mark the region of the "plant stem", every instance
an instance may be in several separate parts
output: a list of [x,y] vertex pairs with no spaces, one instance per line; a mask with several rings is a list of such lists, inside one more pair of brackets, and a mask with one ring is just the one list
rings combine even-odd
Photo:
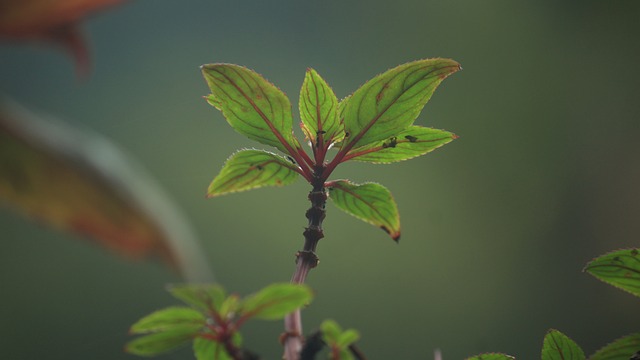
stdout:
[[[296,269],[292,277],[291,282],[297,284],[303,284],[310,270],[318,265],[319,261],[315,253],[318,241],[324,237],[322,227],[322,223],[325,217],[325,207],[327,196],[322,175],[324,171],[324,166],[316,166],[312,183],[312,189],[308,196],[311,206],[306,213],[308,224],[304,232],[305,241],[303,250],[297,252],[296,257]],[[302,324],[301,319],[300,308],[285,318],[285,323],[284,346],[285,350],[284,359],[289,360],[299,360],[303,342]]]

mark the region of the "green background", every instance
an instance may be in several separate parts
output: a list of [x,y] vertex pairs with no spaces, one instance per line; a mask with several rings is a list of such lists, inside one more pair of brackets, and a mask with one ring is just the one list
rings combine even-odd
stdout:
[[[398,64],[426,57],[448,57],[459,61],[465,69],[443,82],[416,123],[449,130],[461,138],[425,157],[392,165],[349,164],[339,168],[334,178],[379,182],[390,188],[400,208],[404,236],[397,245],[382,232],[329,206],[318,254],[322,262],[307,279],[316,292],[315,302],[302,313],[306,331],[312,331],[325,317],[361,331],[360,346],[371,359],[430,359],[438,347],[447,360],[497,350],[528,359],[538,358],[545,330],[557,327],[590,353],[616,338],[638,330],[639,300],[580,272],[587,260],[611,250],[638,246],[640,230],[640,68],[640,2],[564,1],[515,2],[509,1],[195,1],[139,0],[90,18],[85,24],[94,61],[92,76],[84,83],[75,77],[72,60],[51,48],[0,44],[0,91],[22,104],[108,136],[146,167],[188,216],[203,243],[218,280],[231,290],[244,295],[275,281],[287,281],[294,269],[294,252],[301,248],[308,187],[302,180],[286,188],[264,189],[207,200],[205,190],[227,157],[239,147],[263,147],[232,131],[218,112],[201,99],[208,91],[197,66],[211,62],[237,63],[256,70],[288,93],[295,108],[306,67],[314,67],[342,98],[375,75]],[[135,359],[122,351],[128,326],[147,312],[176,303],[162,288],[181,279],[155,262],[130,263],[78,238],[38,226],[2,207],[0,211],[0,351],[3,359]],[[257,322],[246,325],[246,344],[269,359],[279,359],[281,322]],[[186,348],[160,359],[189,359]]]

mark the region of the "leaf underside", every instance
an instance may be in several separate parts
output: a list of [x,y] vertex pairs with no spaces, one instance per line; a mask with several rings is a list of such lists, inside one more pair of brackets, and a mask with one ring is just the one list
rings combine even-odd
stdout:
[[368,223],[381,228],[391,236],[397,242],[400,237],[400,223],[399,214],[396,203],[388,189],[381,185],[375,183],[355,184],[345,180],[337,180],[328,184],[329,192],[329,197],[338,208]]
[[619,288],[636,296],[640,296],[640,249],[627,249],[612,252],[601,256],[588,263],[584,270],[598,279],[604,282]]
[[254,140],[269,146],[273,146],[286,153],[291,153],[290,149],[298,148],[299,144],[293,135],[291,107],[290,101],[283,92],[254,71],[241,66],[230,64],[210,64],[202,66],[202,72],[212,94],[207,98],[208,102],[220,110],[229,124],[238,132]]
[[402,131],[413,123],[440,83],[448,76],[461,68],[457,62],[449,59],[425,59],[401,65],[373,78],[353,93],[346,103],[342,114],[347,138],[344,143],[351,147],[368,145],[373,142],[387,139]]
[[411,126],[406,129],[391,137],[383,140],[373,142],[367,145],[353,149],[347,153],[346,158],[364,162],[379,163],[389,163],[406,160],[426,154],[450,142],[456,138],[455,134],[442,130],[417,126]]
[[640,333],[635,333],[618,339],[602,348],[590,357],[589,360],[629,360],[636,352],[640,351]]
[[234,192],[244,191],[265,186],[282,186],[290,184],[297,179],[296,165],[284,158],[272,153],[260,150],[241,150],[232,155],[226,162],[219,174],[215,177],[208,189],[207,197],[212,197]]
[[546,335],[543,342],[542,355],[542,360],[585,360],[585,356],[583,350],[572,340],[562,333],[557,330],[551,329]]

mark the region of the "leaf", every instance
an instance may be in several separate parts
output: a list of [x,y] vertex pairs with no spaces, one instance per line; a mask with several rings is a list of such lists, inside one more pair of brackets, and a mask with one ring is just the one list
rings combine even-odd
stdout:
[[604,282],[619,288],[636,296],[640,296],[640,260],[639,249],[627,249],[612,252],[599,257],[588,263],[584,270],[598,279]]
[[283,92],[254,71],[237,65],[227,64],[208,64],[201,67],[205,79],[212,93],[208,101],[221,110],[228,123],[238,132],[254,140],[267,145],[274,146],[285,153],[292,154],[295,148],[300,147],[297,141],[293,135],[291,105],[289,100]]
[[572,340],[557,330],[551,329],[546,335],[543,342],[542,355],[542,360],[584,360],[585,356],[583,350]]
[[486,354],[481,354],[470,357],[465,359],[466,360],[513,360],[516,358],[515,357],[508,355],[500,353],[484,353]]
[[381,228],[391,236],[393,240],[398,241],[400,237],[400,222],[399,215],[396,203],[388,189],[381,185],[376,183],[354,184],[346,180],[339,180],[326,183],[329,190],[329,198],[333,200],[334,204],[340,209],[368,223]]
[[400,132],[413,123],[440,83],[449,75],[461,69],[460,65],[455,61],[447,59],[427,59],[411,62],[394,68],[374,78],[355,91],[346,104],[344,111],[344,123],[348,147],[363,146],[373,142],[386,139]]
[[589,360],[629,360],[634,354],[640,350],[640,333],[635,333],[618,339],[602,348],[590,357]]
[[15,104],[0,100],[0,203],[42,224],[91,239],[112,252],[130,259],[157,258],[178,269],[189,280],[210,280],[211,273],[203,251],[188,222],[156,182],[110,141],[96,134],[82,132],[54,119],[36,116]]
[[360,161],[376,163],[390,163],[409,159],[426,154],[448,143],[457,138],[455,134],[442,130],[435,129],[417,126],[410,126],[410,127],[391,137],[383,140],[373,142],[367,145],[353,149],[347,153],[344,160],[353,159]]
[[[360,336],[356,330],[350,329],[343,331],[341,327],[333,320],[329,319],[322,322],[320,327],[322,334],[323,341],[332,349],[331,351],[334,355],[337,351],[340,355],[339,360],[346,360],[354,358],[349,350],[349,346],[357,341]],[[335,359],[337,357],[331,357]]]
[[296,171],[297,167],[286,159],[272,153],[260,150],[241,150],[232,155],[226,162],[221,171],[214,179],[209,186],[207,196],[212,197],[234,192],[244,191],[265,186],[282,186],[290,184],[296,180],[298,174]]
[[322,143],[317,145],[321,148],[325,148],[325,144],[331,144],[341,131],[341,127],[338,117],[338,100],[334,92],[324,80],[312,69],[308,69],[304,80],[300,94],[299,105],[300,116],[303,124],[303,130],[311,142],[315,144],[316,138],[323,139]]
[[217,342],[198,337],[194,340],[193,345],[193,349],[196,360],[233,360],[227,353],[223,345]]
[[185,307],[169,307],[155,312],[144,317],[131,326],[130,333],[135,334],[164,331],[177,327],[188,325],[199,325],[201,328],[205,326],[206,320],[203,314],[191,308]]
[[23,41],[50,41],[62,44],[72,53],[76,61],[78,72],[82,75],[88,73],[89,63],[89,58],[87,50],[77,25],[82,19],[96,12],[108,7],[124,2],[123,0],[4,0],[0,2],[0,38]]
[[202,311],[207,312],[211,311],[212,309],[218,311],[227,297],[224,290],[221,286],[213,284],[185,284],[183,285],[173,285],[168,287],[168,291],[175,297],[196,308]]
[[128,343],[125,348],[127,352],[138,355],[147,356],[151,356],[166,352],[176,348],[190,341],[197,336],[200,330],[201,326],[197,325],[182,326],[173,328],[170,330],[156,333],[140,337]]
[[309,287],[304,285],[292,284],[273,284],[266,287],[255,294],[249,296],[243,300],[240,311],[243,316],[267,320],[275,320],[280,319],[299,308],[309,303],[313,299],[313,294]]

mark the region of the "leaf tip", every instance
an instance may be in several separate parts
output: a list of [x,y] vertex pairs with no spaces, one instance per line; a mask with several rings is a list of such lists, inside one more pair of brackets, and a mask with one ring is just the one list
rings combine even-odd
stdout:
[[461,137],[453,133],[451,133],[451,136],[452,140],[459,139],[457,138]]

